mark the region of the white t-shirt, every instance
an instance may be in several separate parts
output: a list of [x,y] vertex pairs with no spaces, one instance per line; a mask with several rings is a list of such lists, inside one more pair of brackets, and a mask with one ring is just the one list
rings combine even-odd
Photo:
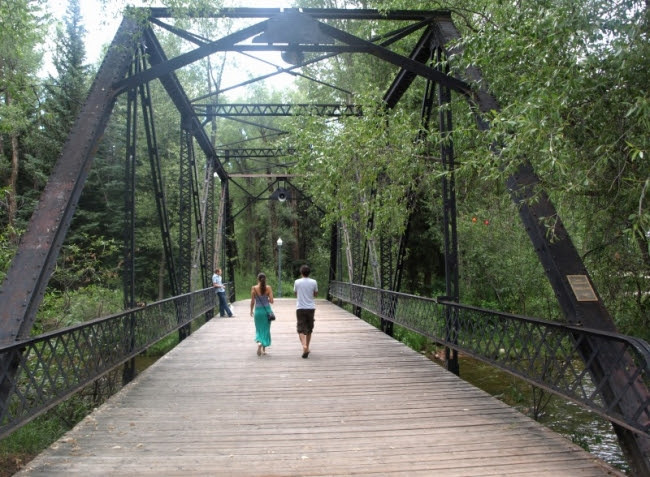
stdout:
[[314,294],[318,292],[318,286],[316,280],[307,277],[303,277],[294,281],[294,291],[297,297],[297,309],[315,309]]

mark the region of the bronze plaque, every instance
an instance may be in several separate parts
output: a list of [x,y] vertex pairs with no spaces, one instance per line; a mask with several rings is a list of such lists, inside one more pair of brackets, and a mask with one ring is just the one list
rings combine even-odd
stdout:
[[575,296],[578,301],[599,301],[586,275],[567,275],[567,278]]

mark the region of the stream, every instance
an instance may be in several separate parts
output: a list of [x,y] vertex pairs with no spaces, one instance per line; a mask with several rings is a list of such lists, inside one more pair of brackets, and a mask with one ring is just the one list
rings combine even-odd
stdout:
[[[622,472],[627,472],[629,468],[619,445],[617,437],[608,421],[571,402],[565,401],[559,397],[553,396],[550,402],[545,408],[539,422],[578,445]],[[467,357],[459,356],[460,374],[461,378],[529,416],[532,402],[530,385],[498,369],[474,359]]]

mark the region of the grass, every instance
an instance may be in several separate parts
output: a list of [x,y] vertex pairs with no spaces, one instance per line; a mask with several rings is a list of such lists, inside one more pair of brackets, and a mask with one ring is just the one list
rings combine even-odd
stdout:
[[28,462],[71,429],[92,409],[83,399],[75,396],[57,406],[18,429],[7,437],[0,441],[0,477],[9,477],[18,471]]

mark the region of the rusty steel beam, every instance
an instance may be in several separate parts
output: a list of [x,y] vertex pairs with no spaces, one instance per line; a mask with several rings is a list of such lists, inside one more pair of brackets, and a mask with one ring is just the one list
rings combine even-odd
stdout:
[[[178,69],[195,62],[209,55],[225,49],[232,48],[236,43],[246,40],[252,36],[263,32],[268,22],[264,21],[223,37],[216,41],[212,42],[168,60],[165,57],[163,62],[151,61],[152,67],[140,73],[127,78],[121,78],[112,86],[118,91],[122,91],[139,85],[146,82],[169,75]],[[156,36],[150,33],[149,35],[150,39]]]
[[[227,180],[228,175],[224,168],[222,163],[218,160],[215,148],[195,113],[190,101],[174,71],[169,70],[164,73],[159,79],[171,99],[184,120],[189,122],[188,127],[192,132],[198,144],[208,159],[214,161],[215,170],[219,176],[221,180]],[[160,43],[151,28],[146,28],[143,34],[148,49],[149,61],[153,69],[165,64],[168,62],[166,55]]]
[[361,52],[365,52],[392,64],[430,80],[434,81],[452,90],[469,97],[473,97],[474,94],[469,84],[463,80],[440,72],[420,62],[397,53],[393,52],[386,48],[363,39],[326,24],[319,22],[318,25],[321,32],[354,48]]
[[9,269],[0,292],[2,307],[0,314],[0,343],[9,343],[28,336],[35,320],[37,310],[41,302],[50,276],[54,269],[59,252],[66,235],[85,182],[93,157],[110,116],[116,99],[116,92],[111,86],[125,76],[131,63],[135,46],[133,38],[142,31],[137,21],[125,17],[121,24],[100,68],[88,96],[48,181]]
[[[394,108],[399,101],[411,85],[418,75],[414,72],[402,67],[385,94],[383,99],[388,108]],[[433,25],[429,25],[423,33],[410,55],[409,58],[414,61],[425,64],[431,59],[433,50],[432,46],[433,40]]]
[[[522,165],[506,181],[512,200],[519,206],[519,214],[568,323],[609,332],[616,331],[615,323],[605,306],[581,258],[549,197],[541,187],[541,183],[529,161],[523,161]],[[625,372],[633,373],[636,365],[631,358],[627,358],[628,366],[624,370],[613,366],[614,360],[609,358],[620,354],[620,350],[614,345],[600,345],[584,339],[578,346],[589,372],[599,381],[604,376],[608,376],[607,384],[598,391],[607,404],[616,409],[629,420],[641,419],[633,414],[638,407],[637,398],[630,398],[628,393],[621,397],[621,391],[628,382]],[[622,448],[635,475],[650,475],[650,438],[635,433],[616,423],[612,423]],[[479,130],[487,130],[491,124],[479,113],[500,109],[497,100],[483,88],[474,96],[469,98],[475,110]],[[436,26],[437,41],[443,48],[461,36],[452,21],[448,19],[437,19]],[[650,399],[650,392],[641,382],[635,382],[636,396],[647,403]],[[478,69],[472,68],[464,73],[472,80],[479,80],[481,75]],[[594,347],[599,347],[598,359],[586,359],[593,354]],[[452,50],[447,54],[460,53]],[[499,154],[496,146],[494,153]]]

